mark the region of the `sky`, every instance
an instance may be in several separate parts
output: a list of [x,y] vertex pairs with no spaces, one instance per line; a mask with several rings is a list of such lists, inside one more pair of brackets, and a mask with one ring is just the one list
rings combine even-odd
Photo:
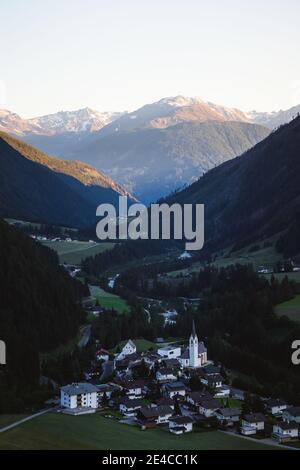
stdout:
[[88,107],[102,111],[129,111],[168,96],[198,96],[205,100],[245,110],[269,111],[288,108],[300,103],[300,62],[299,58],[300,30],[300,0],[98,0],[0,0],[0,107],[16,112],[23,117],[32,117],[64,110],[71,110]]

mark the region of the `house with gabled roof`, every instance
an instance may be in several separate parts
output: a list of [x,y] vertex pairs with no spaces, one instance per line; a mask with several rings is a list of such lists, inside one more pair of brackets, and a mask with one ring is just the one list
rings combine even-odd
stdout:
[[192,418],[188,416],[174,416],[169,419],[169,431],[174,434],[178,435],[183,434],[188,432],[192,432],[193,428],[193,422],[194,422]]
[[299,428],[297,424],[298,423],[292,422],[281,421],[273,425],[273,429],[272,438],[281,443],[287,442],[291,440],[295,440],[299,438]]
[[165,406],[163,405],[157,406],[152,405],[150,406],[140,408],[137,414],[137,421],[140,425],[148,427],[152,427],[156,425],[163,424],[167,423],[172,416],[175,411],[169,406]]

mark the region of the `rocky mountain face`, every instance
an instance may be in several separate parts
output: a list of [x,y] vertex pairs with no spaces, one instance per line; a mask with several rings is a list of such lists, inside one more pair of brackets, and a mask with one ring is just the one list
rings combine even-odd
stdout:
[[98,131],[115,119],[119,118],[122,113],[105,112],[101,113],[88,108],[84,108],[76,111],[62,111],[57,113],[30,119],[24,119],[16,114],[6,110],[0,110],[0,130],[19,136],[36,135],[53,136],[68,133],[90,133]]
[[181,123],[164,129],[150,128],[119,132],[111,135],[100,135],[88,144],[78,148],[73,154],[73,158],[79,158],[84,154],[85,160],[97,168],[101,168],[115,180],[119,182],[140,199],[146,202],[154,201],[185,185],[197,180],[202,174],[218,165],[243,153],[269,134],[269,130],[261,126],[239,122],[207,121],[200,123]]
[[288,123],[298,116],[300,112],[300,105],[291,108],[287,110],[283,110],[270,112],[261,112],[253,111],[246,114],[249,120],[258,124],[262,125],[271,129],[275,129],[281,125]]

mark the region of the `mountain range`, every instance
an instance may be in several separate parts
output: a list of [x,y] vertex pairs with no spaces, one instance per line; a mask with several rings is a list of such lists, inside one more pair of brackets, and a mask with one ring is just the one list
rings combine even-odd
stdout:
[[5,133],[0,132],[0,216],[64,226],[79,227],[84,227],[95,224],[96,219],[95,215],[97,206],[104,201],[117,205],[119,195],[130,195],[119,185],[115,183],[108,177],[84,163],[63,161],[46,155],[25,143],[18,140]]
[[299,113],[300,105],[285,111],[266,113],[253,111],[247,112],[219,105],[194,97],[174,96],[146,105],[131,113],[116,113],[98,112],[88,108],[70,112],[66,111],[27,120],[5,110],[0,112],[0,128],[49,154],[65,160],[79,160],[92,165],[99,171],[107,174],[144,202],[148,203],[195,181],[206,172],[223,162],[241,154],[263,139],[276,127],[289,121]]
[[293,254],[299,253],[299,245],[300,225],[299,221],[300,209],[300,116],[291,122],[281,127],[240,157],[224,163],[209,172],[189,187],[167,199],[169,203],[177,202],[181,204],[190,203],[205,203],[205,245],[207,250],[215,250],[228,246],[247,245],[274,237],[280,237],[281,250],[287,252],[287,243],[294,242],[297,236],[297,245]]
[[207,121],[203,122],[182,123],[163,129],[144,128],[100,136],[78,148],[73,154],[73,158],[78,159],[84,155],[87,162],[109,174],[114,180],[119,181],[132,193],[145,202],[152,202],[168,194],[178,188],[191,183],[200,177],[203,173],[225,161],[243,153],[268,135],[270,131],[262,126],[240,122]]

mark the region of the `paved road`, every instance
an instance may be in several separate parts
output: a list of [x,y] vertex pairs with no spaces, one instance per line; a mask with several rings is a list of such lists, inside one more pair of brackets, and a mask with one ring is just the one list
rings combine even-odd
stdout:
[[81,348],[85,347],[88,343],[90,339],[91,333],[91,327],[92,326],[88,325],[83,327],[82,328],[80,332],[81,336],[79,341],[78,343],[78,347]]
[[113,363],[113,361],[106,361],[108,362],[104,362],[102,366],[103,367],[103,371],[101,376],[100,379],[102,381],[106,379],[106,378],[111,376],[113,372],[114,368]]
[[249,441],[263,444],[276,447],[283,449],[292,450],[300,450],[300,449],[291,447],[286,445],[280,444],[270,438],[262,439],[258,440],[250,437],[241,435],[231,431],[227,431],[219,430],[219,432],[232,435],[239,438],[249,440]]
[[51,408],[44,410],[43,410],[27,417],[13,423],[4,427],[0,428],[0,433],[2,433],[20,425],[24,423],[42,415],[49,412],[54,410],[58,408],[56,407],[52,408]]

